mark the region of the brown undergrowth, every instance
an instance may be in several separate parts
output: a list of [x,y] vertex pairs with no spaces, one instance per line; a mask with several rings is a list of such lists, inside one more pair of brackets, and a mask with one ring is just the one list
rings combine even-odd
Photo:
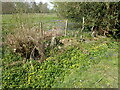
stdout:
[[7,35],[6,44],[7,44],[9,48],[11,48],[14,53],[18,53],[23,57],[27,59],[39,59],[41,61],[45,60],[45,45],[44,41],[47,40],[52,40],[50,39],[54,36],[60,36],[62,35],[61,31],[54,30],[50,31],[47,31],[43,32],[43,36],[41,33],[39,29],[35,29],[35,30],[27,28],[17,28],[19,29],[15,29],[15,33],[13,34],[11,34]]

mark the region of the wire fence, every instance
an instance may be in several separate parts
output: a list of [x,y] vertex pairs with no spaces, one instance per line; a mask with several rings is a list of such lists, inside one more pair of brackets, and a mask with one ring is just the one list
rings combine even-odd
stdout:
[[[44,21],[42,22],[44,26],[43,28],[46,30],[49,30],[53,28],[51,27],[55,27],[58,28],[62,30],[64,30],[66,26],[66,20],[52,20],[50,21]],[[22,26],[22,24],[25,26],[35,27],[36,25],[36,29],[38,25],[39,27],[39,23],[42,21],[34,23],[31,22],[25,23],[18,23],[14,24],[8,23],[2,23],[2,26],[6,28],[10,27],[14,27],[14,28]],[[67,30],[76,30],[81,28],[80,25],[81,27],[80,23],[73,22],[71,21],[67,21]]]
[[[80,23],[76,23],[71,21],[67,21],[66,23],[66,20],[52,20],[50,21],[46,21],[42,22],[43,24],[43,29],[49,31],[50,31],[54,28],[57,28],[59,30],[64,30],[62,31],[69,30],[67,31],[72,30],[74,33],[74,30],[78,30],[79,29],[80,30],[82,25]],[[118,82],[118,79],[116,75],[117,75],[119,74],[114,75],[114,76],[107,73],[111,71],[104,70],[102,71],[105,71],[100,74],[104,76],[100,76],[102,77],[100,78],[94,83],[93,84],[97,86],[104,87],[103,83],[100,82],[105,78],[109,77],[113,79],[114,82],[115,80],[115,85],[113,86],[110,84],[108,84],[108,87],[112,87],[116,86],[115,89],[117,87],[116,82]],[[36,29],[40,29],[40,22],[35,22],[37,23],[25,23],[24,25],[24,23],[20,25],[21,24],[16,24],[6,23],[2,23],[3,28],[7,29],[11,27],[14,28],[16,28],[23,25],[24,26],[29,26],[31,28]],[[90,82],[89,79],[88,82]],[[108,66],[109,68],[109,65]],[[110,85],[112,86],[109,86]]]
[[[66,20],[62,20],[58,19],[56,20],[43,21],[41,22],[42,21],[38,22],[33,22],[35,23],[29,22],[22,22],[13,24],[11,23],[2,23],[2,27],[3,25],[2,29],[5,30],[9,30],[19,28],[23,28],[24,27],[29,28],[33,30],[40,30],[40,23],[42,23],[42,29],[45,31],[51,31],[55,29],[58,31],[59,30],[63,31],[61,32],[64,33],[65,36],[76,36],[74,37],[78,36],[77,33],[78,35],[78,30],[79,32],[82,28],[82,25],[79,23],[77,23],[72,21]],[[81,36],[80,34],[79,36]]]

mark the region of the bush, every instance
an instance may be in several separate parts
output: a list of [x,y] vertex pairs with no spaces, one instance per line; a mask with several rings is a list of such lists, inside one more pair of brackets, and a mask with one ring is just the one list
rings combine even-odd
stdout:
[[9,34],[7,37],[7,39],[6,44],[7,44],[9,48],[11,48],[14,53],[18,53],[23,57],[28,58],[26,59],[33,58],[39,58],[43,59],[44,57],[44,47],[43,40],[44,40],[39,31],[26,28],[18,28],[15,32],[14,34]]
[[[49,45],[48,44],[54,43],[50,41],[54,35],[56,39],[57,36],[62,36],[63,34],[62,30],[57,30],[57,29],[49,31],[42,32],[44,33],[42,35],[40,31],[38,31],[39,29],[36,30],[35,28],[31,29],[30,29],[23,27],[24,28],[20,28],[16,29],[14,35],[13,33],[8,35],[7,34],[7,39],[6,43],[8,46],[8,47],[12,49],[12,52],[17,53],[18,53],[23,57],[27,59],[31,58],[36,59],[44,60],[45,58],[45,52],[46,50],[44,49],[49,49],[47,48],[51,46]],[[58,41],[55,42],[58,44]]]

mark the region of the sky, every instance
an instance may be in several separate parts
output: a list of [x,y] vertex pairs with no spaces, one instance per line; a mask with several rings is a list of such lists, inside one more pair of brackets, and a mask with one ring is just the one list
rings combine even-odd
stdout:
[[50,2],[52,0],[35,0],[35,2]]
[[53,9],[53,7],[54,5],[49,2],[52,0],[35,0],[36,3],[43,2],[44,3],[48,3],[48,7],[49,9]]

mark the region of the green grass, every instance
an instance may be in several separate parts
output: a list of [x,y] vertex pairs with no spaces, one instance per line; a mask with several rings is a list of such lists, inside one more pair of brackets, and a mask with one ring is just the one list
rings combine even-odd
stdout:
[[[97,64],[90,66],[91,67],[87,70],[82,72],[82,75],[81,73],[81,69],[77,68],[77,69],[70,70],[70,73],[68,74],[66,74],[65,78],[64,76],[64,81],[60,84],[54,86],[54,87],[61,88],[118,88],[118,59],[117,55],[118,53],[114,51],[115,52],[111,54],[113,54],[112,56],[108,56],[106,59],[106,55],[104,56],[103,54],[102,58],[103,57],[100,63],[99,61],[99,64]],[[108,54],[112,52],[108,51]],[[95,60],[100,60],[96,58],[95,58]]]
[[[80,48],[71,46],[67,47],[65,51],[62,53],[57,53],[53,56],[48,58],[47,60],[42,63],[39,63],[33,60],[32,59],[32,64],[29,60],[24,64],[19,64],[12,66],[5,66],[4,64],[3,73],[3,87],[12,88],[10,87],[26,88],[30,87],[37,88],[44,87],[44,88],[48,87],[59,88],[77,88],[75,87],[84,88],[113,88],[111,87],[117,88],[117,75],[118,75],[117,71],[118,67],[117,50],[118,49],[117,44],[116,42],[110,42],[107,44],[101,44],[101,42],[98,43],[100,44],[96,46],[94,43],[84,43],[85,49],[89,50],[89,54],[84,54]],[[9,56],[8,59],[14,60],[15,57],[13,57]],[[3,58],[3,62],[5,62],[8,60],[4,59]],[[20,58],[16,58],[19,60],[20,60]]]
[[14,14],[12,15],[3,15],[2,18],[2,24],[3,28],[7,29],[11,29],[9,30],[14,29],[17,27],[19,27],[23,22],[23,25],[27,25],[28,27],[31,26],[39,25],[40,22],[43,22],[43,25],[50,22],[53,23],[55,23],[50,21],[56,20],[60,19],[54,14]]
[[[2,87],[5,88],[50,88],[101,88],[117,88],[118,86],[118,42],[116,42],[110,38],[106,38],[99,37],[99,39],[97,40],[90,41],[92,38],[89,33],[83,33],[84,38],[88,40],[87,42],[79,42],[79,44],[66,47],[64,50],[56,50],[56,48],[52,49],[50,52],[52,53],[44,62],[40,63],[35,60],[26,60],[25,62],[21,62],[13,65],[13,63],[20,61],[23,61],[23,57],[22,59],[17,53],[16,55],[11,53],[12,52],[6,52],[5,56],[2,60],[3,65],[2,76]],[[19,24],[20,20],[20,19],[24,21],[24,24],[26,21],[30,25],[33,23],[38,23],[42,20],[45,23],[49,25],[50,24],[51,26],[55,24],[54,22],[52,23],[48,23],[50,22],[48,21],[60,19],[55,15],[48,15],[44,14],[44,18],[41,14],[32,15],[34,14],[27,15],[25,15],[25,13],[23,18],[18,19],[18,23],[15,18],[16,17],[18,16],[14,15],[4,15],[3,18],[3,26],[4,30],[3,33],[6,33],[6,31],[10,32],[11,30],[17,28],[14,26],[9,26],[11,22],[11,24]],[[68,36],[64,37],[60,37],[60,39],[67,38],[71,38],[71,36]],[[76,38],[79,39],[79,37]]]

